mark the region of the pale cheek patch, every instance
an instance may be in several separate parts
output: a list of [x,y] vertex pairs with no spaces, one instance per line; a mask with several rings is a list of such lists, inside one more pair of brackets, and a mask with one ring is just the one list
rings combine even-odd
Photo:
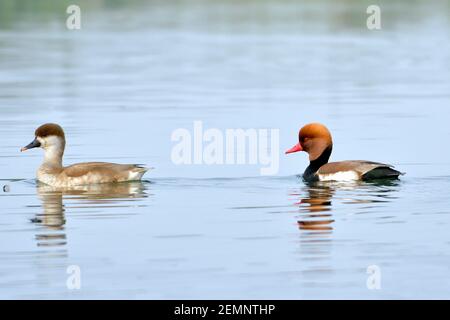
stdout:
[[47,147],[46,146],[46,140],[40,137],[35,138],[38,140],[41,145],[40,147],[43,148]]
[[356,171],[344,171],[343,172],[339,172],[331,174],[319,174],[319,180],[322,181],[352,181],[359,180],[360,178]]

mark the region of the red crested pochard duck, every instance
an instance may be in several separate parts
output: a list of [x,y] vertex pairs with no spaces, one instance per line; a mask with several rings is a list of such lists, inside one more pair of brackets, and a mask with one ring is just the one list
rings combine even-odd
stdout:
[[319,123],[312,123],[304,126],[299,133],[299,143],[290,149],[286,151],[286,154],[302,151],[308,152],[309,156],[310,164],[304,172],[303,177],[305,181],[350,181],[361,180],[384,179],[397,179],[402,173],[394,169],[392,165],[368,161],[355,160],[329,163],[328,162],[332,152],[333,145],[331,133],[325,126]]
[[89,162],[74,164],[70,166],[64,167],[62,161],[66,143],[64,131],[59,125],[51,123],[46,123],[35,130],[35,139],[29,144],[21,149],[22,152],[33,148],[40,147],[45,150],[44,161],[37,171],[37,179],[41,182],[54,187],[69,187],[102,183],[133,181],[140,180],[144,174],[148,169],[139,165],[131,164],[121,164],[102,162]]

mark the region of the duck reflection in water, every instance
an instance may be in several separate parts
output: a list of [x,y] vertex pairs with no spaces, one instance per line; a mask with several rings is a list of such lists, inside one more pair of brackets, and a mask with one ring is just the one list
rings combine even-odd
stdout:
[[[306,184],[305,189],[307,195],[298,202],[301,215],[298,221],[298,225],[301,230],[318,231],[331,231],[334,220],[332,213],[332,200],[335,194],[342,191],[351,192],[351,200],[347,199],[345,203],[354,203],[361,204],[385,202],[391,201],[392,196],[389,194],[399,185],[400,181],[388,180],[379,180],[372,182],[347,182],[343,183],[331,182],[312,182]],[[362,194],[360,191],[364,191]]]
[[[138,181],[133,182],[110,183],[62,188],[54,187],[38,182],[37,187],[37,193],[42,203],[42,212],[37,214],[31,221],[43,227],[36,236],[37,246],[62,246],[66,245],[66,235],[64,231],[66,222],[65,214],[66,208],[63,201],[79,202],[83,204],[83,208],[94,208],[99,205],[107,203],[111,206],[118,205],[123,206],[123,202],[136,199],[140,199],[148,197],[144,182]],[[78,204],[76,207],[81,208]]]
[[306,190],[307,196],[301,199],[297,204],[300,205],[301,218],[298,222],[299,228],[303,230],[330,230],[332,229],[331,225],[334,221],[331,213],[332,197],[335,191],[329,184],[317,182],[315,183],[307,183]]

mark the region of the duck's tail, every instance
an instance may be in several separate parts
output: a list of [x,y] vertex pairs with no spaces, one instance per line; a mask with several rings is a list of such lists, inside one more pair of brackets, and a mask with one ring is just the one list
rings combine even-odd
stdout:
[[154,169],[153,167],[147,167],[143,165],[137,164],[136,163],[130,171],[129,180],[141,180],[143,175],[148,171]]

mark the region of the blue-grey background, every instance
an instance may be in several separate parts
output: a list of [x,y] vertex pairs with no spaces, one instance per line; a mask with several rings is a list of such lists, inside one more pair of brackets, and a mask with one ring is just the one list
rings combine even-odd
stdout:
[[[0,0],[0,184],[7,187],[0,194],[0,298],[280,298],[299,299],[322,298],[450,298],[450,214],[448,193],[450,186],[449,117],[450,89],[450,5],[448,1],[285,1],[275,0],[221,1],[22,1]],[[259,177],[260,165],[208,165],[175,166],[171,160],[171,133],[178,128],[192,129],[193,121],[202,120],[205,128],[272,128],[280,130],[280,172],[274,177]],[[65,164],[91,160],[142,163],[155,167],[145,182],[101,190],[56,191],[37,185],[33,178],[43,155],[41,149],[19,154],[20,147],[32,141],[35,128],[46,122],[57,122],[65,128],[67,139]],[[323,121],[332,131],[335,144],[332,160],[361,159],[389,162],[408,174],[394,184],[330,185],[309,187],[296,177],[309,164],[305,154],[284,156],[283,151],[296,143],[299,127],[310,121]],[[82,30],[71,31],[66,28],[66,6],[76,3],[81,7]],[[366,28],[366,8],[373,3],[381,6],[382,30],[371,31]],[[82,290],[66,289],[66,267],[79,264],[82,274]],[[381,268],[381,290],[368,290],[366,268],[372,264]],[[325,221],[322,229],[299,228],[298,221]]]

